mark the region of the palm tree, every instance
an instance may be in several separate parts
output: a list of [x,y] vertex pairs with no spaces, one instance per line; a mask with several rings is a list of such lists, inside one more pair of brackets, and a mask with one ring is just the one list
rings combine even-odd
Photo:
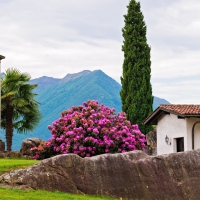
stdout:
[[4,75],[4,78],[1,78],[1,95],[2,93],[1,99],[2,103],[1,108],[2,108],[1,115],[1,122],[2,128],[6,130],[6,141],[7,151],[11,151],[12,144],[13,130],[16,129],[18,133],[25,133],[33,130],[38,124],[40,120],[41,116],[38,105],[39,105],[39,102],[35,101],[34,98],[37,94],[32,91],[37,87],[37,84],[29,84],[31,77],[28,73],[22,73],[16,69],[11,68],[7,70]]

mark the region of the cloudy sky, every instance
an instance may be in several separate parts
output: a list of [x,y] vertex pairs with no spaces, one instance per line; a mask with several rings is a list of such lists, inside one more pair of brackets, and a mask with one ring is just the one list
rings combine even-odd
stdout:
[[[123,39],[121,31],[124,25],[124,20],[123,15],[126,14],[129,0],[15,0],[0,0],[0,55],[6,56],[6,59],[2,61],[2,71],[12,67],[31,74],[32,78],[44,76],[49,76],[59,78],[63,78],[66,74],[79,72],[83,70],[93,70],[100,69],[120,83],[120,77],[122,73],[123,53],[121,49]],[[148,43],[151,47],[151,62],[153,95],[167,100],[172,103],[199,104],[200,100],[200,0],[141,0],[141,7],[147,27],[147,39]]]

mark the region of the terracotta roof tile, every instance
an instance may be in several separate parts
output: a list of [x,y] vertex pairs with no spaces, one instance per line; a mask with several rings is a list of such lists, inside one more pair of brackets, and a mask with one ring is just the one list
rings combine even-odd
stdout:
[[184,104],[160,104],[158,108],[155,110],[144,120],[144,124],[150,125],[151,124],[157,124],[157,119],[162,115],[166,113],[172,113],[180,117],[200,117],[200,105],[196,105],[188,104],[190,105]]
[[186,105],[182,104],[161,104],[159,107],[159,108],[167,110],[170,112],[170,111],[174,112],[178,114],[185,115],[200,115],[200,105],[188,105],[184,104]]

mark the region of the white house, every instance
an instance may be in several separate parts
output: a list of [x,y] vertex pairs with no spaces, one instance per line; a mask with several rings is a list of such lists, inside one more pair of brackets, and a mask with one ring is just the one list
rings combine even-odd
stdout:
[[200,148],[200,105],[183,105],[165,104],[161,104],[152,114],[145,119],[144,124],[149,125],[157,125],[157,155],[172,153],[177,152],[186,151]]

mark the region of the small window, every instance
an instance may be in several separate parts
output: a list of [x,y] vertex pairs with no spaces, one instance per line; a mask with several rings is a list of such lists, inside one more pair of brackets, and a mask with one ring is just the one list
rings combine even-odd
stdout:
[[177,143],[177,152],[184,152],[184,137],[180,138],[178,138],[176,139]]

